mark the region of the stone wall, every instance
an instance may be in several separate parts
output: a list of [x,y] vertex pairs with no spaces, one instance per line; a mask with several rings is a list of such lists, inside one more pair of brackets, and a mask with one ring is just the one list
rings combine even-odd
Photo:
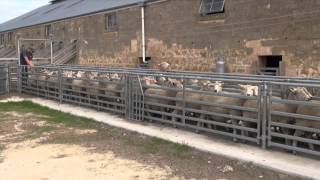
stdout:
[[[215,62],[218,57],[225,57],[227,64],[227,72],[246,73],[255,73],[260,66],[259,56],[274,55],[281,55],[283,60],[283,75],[296,76],[320,76],[320,0],[314,0],[303,1],[299,0],[226,0],[224,13],[203,16],[198,13],[201,0],[165,0],[157,3],[148,4],[146,8],[146,28],[147,56],[151,58],[149,68],[158,68],[157,64],[165,61],[170,63],[172,70],[215,71]],[[118,20],[118,31],[108,32],[105,28],[105,13],[98,14],[65,20],[53,23],[55,42],[61,41],[66,44],[78,39],[80,49],[77,63],[88,65],[111,66],[138,67],[141,54],[141,15],[140,7],[132,7],[116,11]],[[44,24],[32,27],[16,30],[15,35],[26,38],[35,38],[44,37]]]

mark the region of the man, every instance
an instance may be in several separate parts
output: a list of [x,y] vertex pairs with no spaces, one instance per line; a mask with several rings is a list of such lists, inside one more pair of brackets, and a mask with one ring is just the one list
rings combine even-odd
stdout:
[[33,54],[32,49],[30,48],[25,49],[25,51],[22,47],[22,50],[20,54],[20,65],[22,65],[23,66],[21,70],[22,72],[21,71],[22,81],[23,85],[26,85],[26,83],[28,75],[27,72],[28,74],[28,68],[27,66],[35,67],[34,66],[33,62],[32,64]]
[[21,51],[20,56],[20,63],[21,65],[34,67],[33,63],[32,62],[33,57],[33,53],[31,48],[27,48],[27,49]]

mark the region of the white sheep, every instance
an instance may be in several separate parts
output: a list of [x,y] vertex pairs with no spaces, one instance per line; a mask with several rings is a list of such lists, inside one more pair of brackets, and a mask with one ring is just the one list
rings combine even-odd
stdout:
[[[299,87],[297,88],[290,88],[286,91],[286,95],[285,98],[291,100],[303,101],[309,99],[309,95],[304,93],[304,88]],[[289,113],[295,113],[297,109],[297,105],[292,104],[288,104],[273,102],[271,105],[272,112],[273,111]],[[271,115],[271,118],[272,122],[280,123],[285,124],[292,124],[294,121],[294,119],[290,117],[286,117],[277,115]],[[242,116],[248,118],[255,120],[258,120],[258,114],[255,112],[243,111]],[[243,106],[247,108],[257,108],[258,106],[258,101],[256,100],[247,100],[244,104]],[[244,127],[257,128],[257,122],[241,121],[239,124]],[[273,131],[276,131],[285,134],[289,134],[289,128],[271,127]],[[242,130],[241,132],[243,136],[247,136],[249,135],[247,131]],[[288,146],[290,143],[288,139],[287,140],[286,138],[285,142]],[[273,97],[274,100],[279,99],[280,101],[280,97]]]
[[[177,91],[178,90],[175,90],[159,89],[155,87],[162,87],[158,85],[153,85],[155,88],[151,87],[149,87],[145,90],[144,94],[145,94],[144,102],[145,100],[145,107],[148,109],[156,111],[165,112],[169,112],[165,109],[168,109],[164,106],[168,105],[173,106],[175,105],[175,101],[174,100],[170,100],[145,96],[148,95],[154,95],[161,96],[169,98],[172,97],[176,97]],[[182,86],[181,82],[169,78],[167,82],[165,83],[165,87],[168,87],[180,89],[182,88]],[[162,104],[163,106],[150,105],[147,103],[153,103]],[[156,114],[147,112],[148,115],[151,116]],[[162,119],[163,118],[166,117],[161,115]]]
[[[235,95],[256,96],[258,96],[258,88],[257,86],[247,85],[238,85],[241,89],[241,93],[236,93],[224,92],[220,90],[221,91],[217,93],[223,93],[223,95],[222,96],[216,95],[205,95],[202,97],[202,101],[211,102],[215,103],[216,104],[237,106],[240,107],[246,102],[246,99],[235,97],[231,97],[229,96]],[[217,113],[227,115],[238,116],[238,117],[242,115],[242,114],[241,110],[234,109],[215,106],[206,105],[202,105],[201,110],[209,112]],[[222,123],[226,123],[235,125],[239,124],[237,119],[230,119],[225,117],[201,114],[201,119],[211,120],[214,121]],[[237,129],[233,128],[233,134],[237,134]],[[198,126],[202,126],[205,124],[198,122]],[[214,124],[211,128],[216,128]],[[229,130],[229,127],[225,129]],[[236,138],[234,138],[234,141],[236,141]]]
[[[189,88],[185,88],[186,91],[184,95],[185,101],[185,108],[197,110],[200,110],[201,108],[201,104],[193,102],[196,101],[201,101],[203,98],[203,94],[202,94],[195,92],[190,92],[193,90]],[[222,85],[221,81],[217,81],[214,83],[209,82],[211,81],[206,81],[202,83],[200,90],[205,91],[209,91],[220,92],[222,89]],[[181,110],[183,107],[183,91],[179,91],[176,96],[176,98],[180,99],[182,101],[176,101],[175,106],[179,108],[174,110],[173,114],[179,115],[183,115],[182,110]],[[190,114],[192,117],[196,113],[192,112],[186,112],[186,114]],[[173,117],[173,121],[176,122],[177,122],[179,118],[175,117]],[[199,83],[199,81],[196,82]]]
[[[311,116],[316,117],[320,117],[320,106],[313,106],[299,105],[297,109],[297,114]],[[300,127],[304,127],[311,128],[319,130],[320,128],[320,121],[304,119],[302,118],[296,118],[295,121],[295,125]],[[315,133],[307,132],[302,130],[296,129],[294,133],[294,136],[299,137],[305,136],[315,140],[319,140],[319,135],[320,133]],[[308,101],[312,103],[320,103],[320,102],[315,100],[311,100],[312,98],[312,96],[305,88],[302,90],[299,91],[304,91],[306,96],[310,98],[306,99],[306,101]],[[314,150],[314,145],[311,143],[307,143],[309,147],[309,149]],[[296,147],[298,142],[295,140],[293,140],[293,146]],[[296,153],[295,150],[294,153]]]

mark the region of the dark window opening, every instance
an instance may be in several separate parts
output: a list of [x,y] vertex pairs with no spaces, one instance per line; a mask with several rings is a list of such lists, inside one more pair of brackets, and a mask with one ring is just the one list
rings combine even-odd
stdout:
[[117,31],[118,26],[117,21],[117,17],[116,13],[109,13],[111,14],[106,14],[105,17],[106,30],[110,32],[113,31]]
[[4,38],[4,34],[1,34],[0,37],[0,44],[3,45],[4,45],[5,39]]
[[8,42],[12,42],[13,32],[9,32],[8,35]]
[[225,4],[225,0],[203,0],[201,1],[200,10],[200,14],[202,15],[206,15],[218,13],[223,13],[224,11]]
[[278,55],[271,55],[269,56],[261,56],[259,57],[260,69],[260,74],[268,75],[272,75],[276,76],[280,75],[280,69],[282,60],[282,56]]
[[50,24],[51,25],[46,25],[45,28],[45,37],[48,38],[52,35],[53,31],[52,30],[52,25]]

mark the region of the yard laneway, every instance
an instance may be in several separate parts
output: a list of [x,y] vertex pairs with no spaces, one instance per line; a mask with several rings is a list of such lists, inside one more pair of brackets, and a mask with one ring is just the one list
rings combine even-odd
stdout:
[[83,118],[74,116],[56,111],[28,102],[11,102],[7,103],[0,103],[0,176],[2,180],[21,179],[89,179],[201,179],[297,179],[288,175],[282,174],[258,167],[251,164],[228,159],[195,150],[185,145],[180,145],[159,139],[149,137],[117,128],[112,127]]

